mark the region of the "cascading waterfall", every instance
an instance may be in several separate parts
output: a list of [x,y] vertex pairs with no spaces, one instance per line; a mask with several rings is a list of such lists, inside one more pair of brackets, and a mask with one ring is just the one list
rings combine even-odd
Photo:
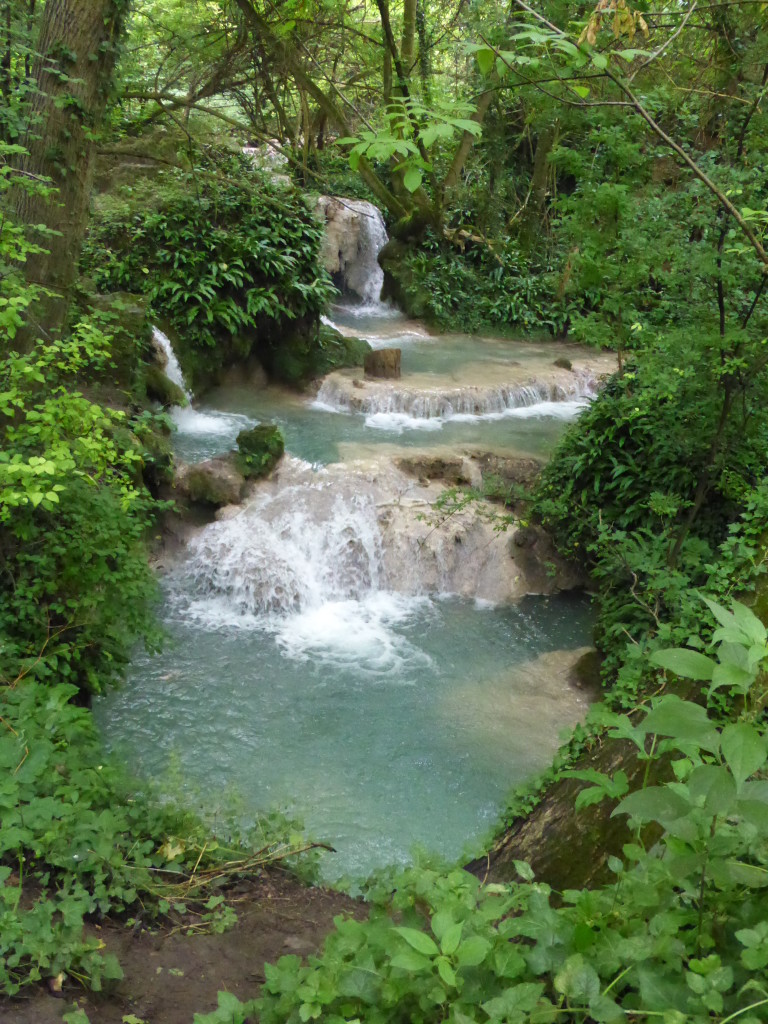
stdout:
[[386,229],[382,215],[376,206],[364,200],[352,200],[344,199],[345,204],[357,213],[360,225],[358,234],[357,255],[355,260],[346,262],[342,271],[346,288],[360,296],[365,304],[370,307],[381,307],[380,297],[385,275],[376,258],[388,240]]
[[393,416],[421,421],[490,419],[526,413],[570,416],[596,394],[598,382],[594,374],[576,371],[569,382],[535,381],[524,385],[451,388],[443,390],[400,387],[395,383],[383,388],[374,386],[364,389],[351,388],[347,379],[334,375],[324,380],[316,399],[318,407],[336,411],[361,413],[370,419]]
[[373,498],[354,487],[344,489],[338,478],[291,459],[296,468],[295,481],[258,495],[235,517],[209,525],[190,545],[190,556],[182,568],[187,583],[198,598],[223,597],[236,611],[250,615],[283,614],[315,608],[330,601],[358,599],[378,587],[381,558],[381,540]]
[[192,395],[186,384],[181,367],[170,340],[167,335],[155,326],[152,330],[153,341],[158,348],[162,350],[167,360],[165,368],[165,372],[168,378],[175,384],[182,389],[188,400],[191,400]]
[[168,336],[157,327],[153,327],[153,340],[156,345],[165,355],[167,360],[164,371],[170,380],[181,388],[185,395],[188,403],[186,407],[174,406],[171,410],[171,415],[179,435],[191,438],[210,438],[209,446],[204,445],[197,453],[199,457],[206,457],[218,453],[222,440],[229,441],[232,446],[239,431],[255,423],[248,415],[225,413],[218,411],[202,412],[192,407],[191,403],[193,396],[187,385],[178,359]]

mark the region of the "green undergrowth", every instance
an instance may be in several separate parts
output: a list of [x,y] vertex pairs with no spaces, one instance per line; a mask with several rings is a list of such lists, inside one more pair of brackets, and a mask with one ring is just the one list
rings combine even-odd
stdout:
[[268,863],[296,856],[307,845],[288,822],[272,817],[265,832],[260,825],[227,841],[218,840],[203,821],[129,780],[107,760],[89,710],[75,705],[76,688],[65,684],[45,686],[25,678],[2,687],[0,745],[2,829],[0,833],[0,988],[7,996],[40,979],[72,978],[95,990],[122,975],[119,964],[88,924],[108,917],[142,921],[148,928],[171,912],[186,933],[225,930],[237,917],[226,901],[226,888],[234,878],[255,874]]
[[549,268],[527,256],[513,239],[506,238],[490,247],[482,241],[468,241],[463,250],[440,241],[431,233],[418,248],[407,255],[401,268],[390,268],[397,277],[404,307],[416,315],[424,316],[438,326],[470,333],[509,331],[558,335],[562,333],[567,321],[567,308],[556,297],[556,280]]

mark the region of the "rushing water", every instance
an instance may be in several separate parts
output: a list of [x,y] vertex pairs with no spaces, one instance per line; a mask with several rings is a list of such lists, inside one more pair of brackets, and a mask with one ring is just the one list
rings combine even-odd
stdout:
[[[575,377],[546,390],[514,383],[571,351],[563,346],[524,344],[456,335],[436,337],[387,308],[368,303],[333,314],[342,329],[366,335],[374,346],[399,345],[403,350],[403,381],[369,386],[348,372],[312,399],[275,388],[227,387],[211,393],[201,407],[175,410],[177,452],[184,459],[199,459],[230,449],[242,426],[272,418],[283,426],[291,458],[239,513],[203,528],[163,581],[169,647],[160,657],[137,656],[126,688],[97,702],[95,712],[109,744],[142,773],[157,779],[178,776],[187,799],[209,817],[236,813],[244,824],[275,807],[302,818],[311,834],[337,848],[322,868],[325,879],[365,875],[378,866],[407,860],[415,844],[454,859],[489,832],[511,787],[548,763],[563,731],[585,712],[583,699],[562,680],[572,650],[589,643],[590,613],[581,597],[526,598],[516,606],[494,606],[444,593],[452,576],[435,574],[429,587],[421,586],[417,544],[385,533],[385,505],[400,501],[390,457],[413,446],[453,452],[466,448],[545,455],[591,394],[595,380]],[[159,336],[175,374],[171,343]]]

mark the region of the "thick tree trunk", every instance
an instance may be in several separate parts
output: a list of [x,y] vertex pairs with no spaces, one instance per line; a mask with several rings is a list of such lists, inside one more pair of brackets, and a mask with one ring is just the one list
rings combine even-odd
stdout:
[[38,56],[32,73],[38,87],[32,103],[31,129],[25,142],[28,151],[20,170],[29,177],[50,177],[59,194],[49,199],[18,189],[15,198],[17,219],[28,225],[44,225],[48,231],[36,239],[49,251],[29,256],[25,269],[28,282],[44,287],[49,294],[35,306],[31,321],[16,342],[28,348],[37,337],[52,338],[62,331],[87,222],[95,149],[95,135],[102,122],[127,0],[46,0],[38,45]]

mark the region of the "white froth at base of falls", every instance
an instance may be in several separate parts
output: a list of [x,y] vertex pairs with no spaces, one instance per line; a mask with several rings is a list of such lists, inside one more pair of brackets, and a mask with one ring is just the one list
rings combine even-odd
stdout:
[[375,464],[338,464],[319,470],[287,456],[274,478],[259,484],[249,502],[235,514],[201,528],[189,541],[187,556],[168,579],[176,614],[204,629],[258,629],[272,633],[286,656],[293,659],[309,658],[336,664],[358,662],[369,670],[394,670],[413,655],[393,629],[415,614],[424,616],[430,597],[452,594],[496,603],[519,599],[529,587],[515,565],[506,536],[496,531],[481,502],[453,516],[446,527],[430,522],[432,506],[443,486],[418,482],[384,459]]

